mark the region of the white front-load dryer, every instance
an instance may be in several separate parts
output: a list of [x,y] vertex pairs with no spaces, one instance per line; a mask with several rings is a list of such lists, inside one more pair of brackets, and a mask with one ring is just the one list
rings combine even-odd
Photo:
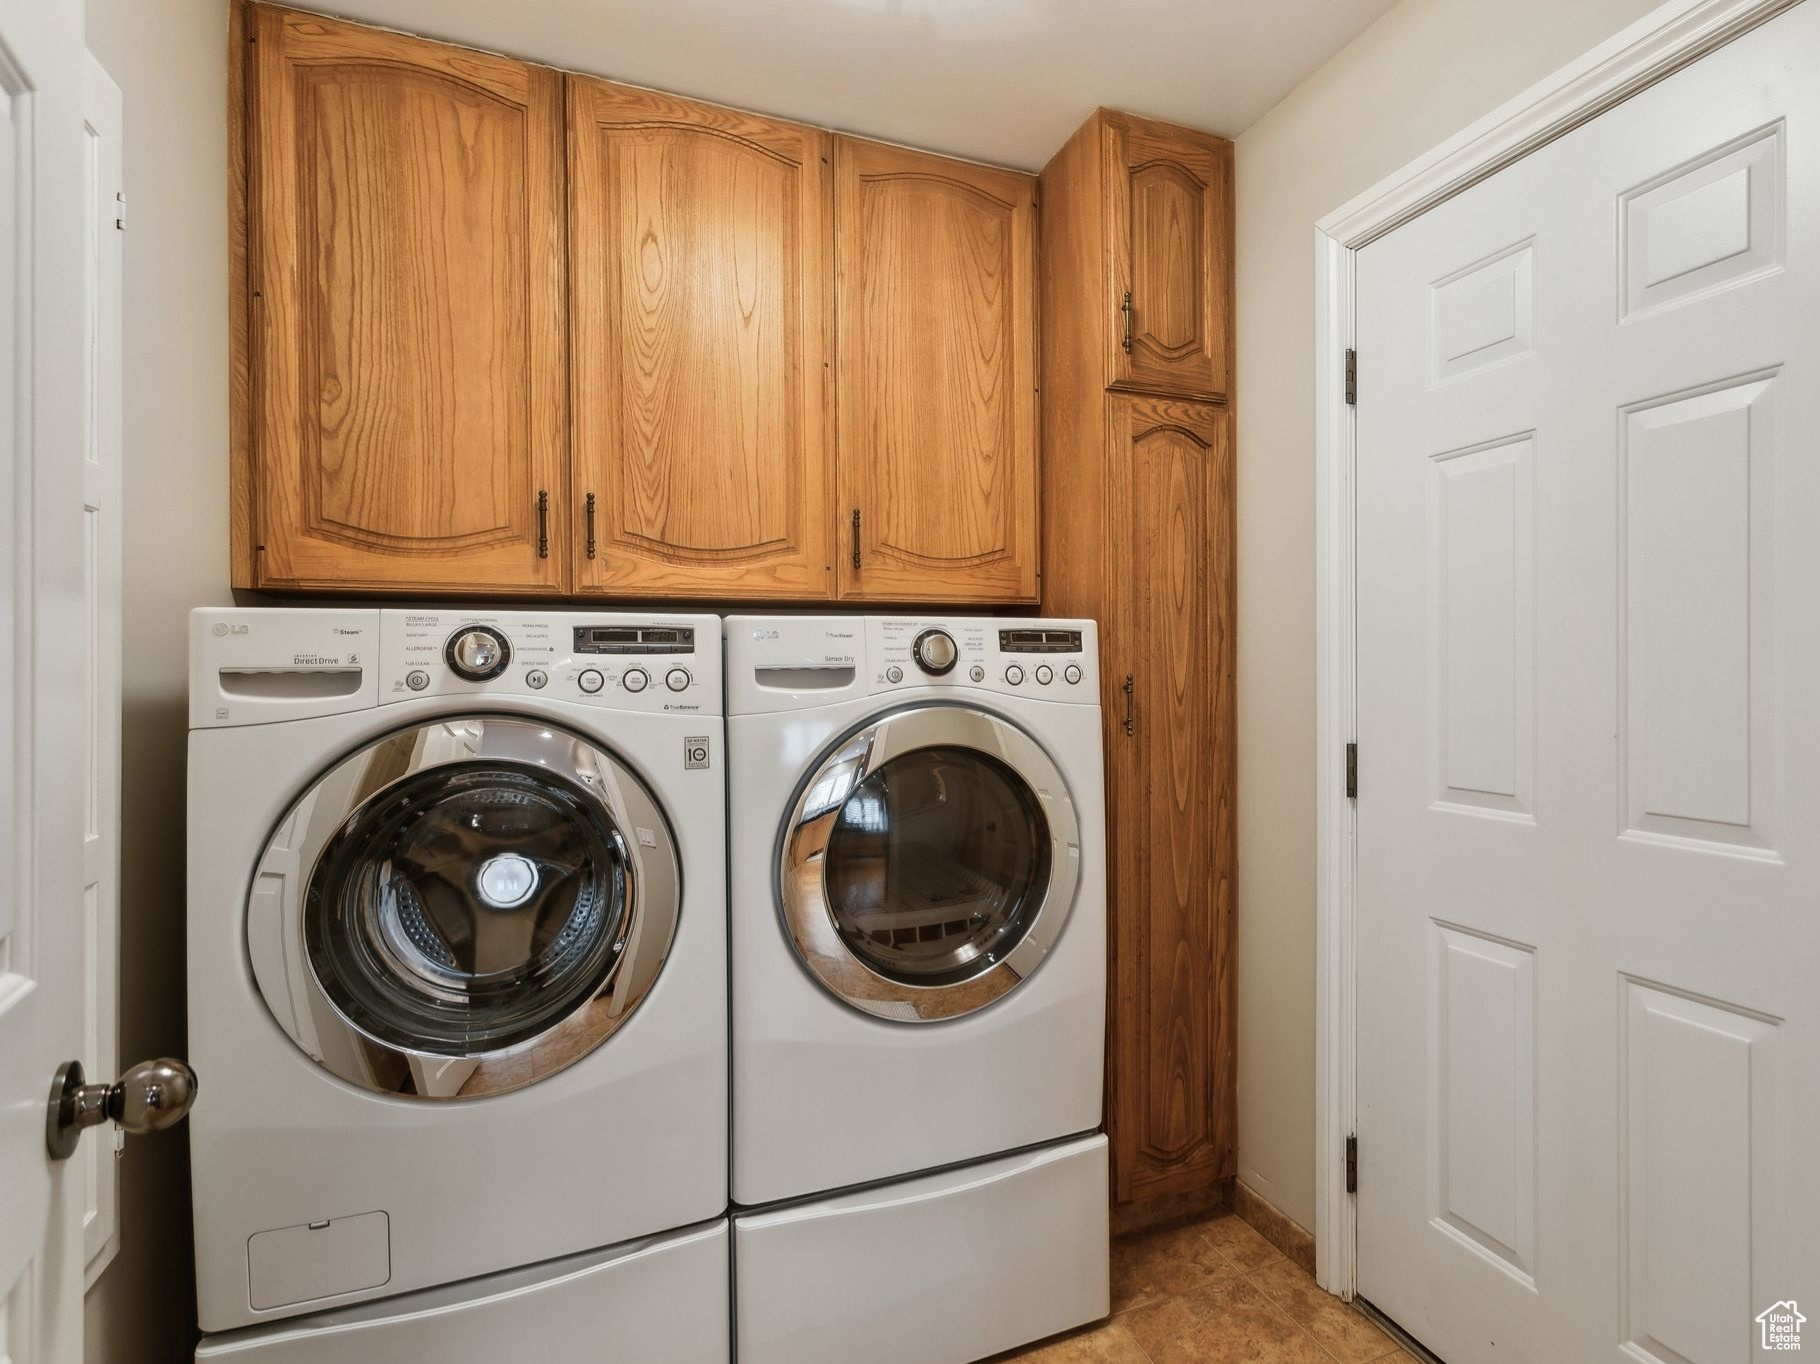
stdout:
[[887,1339],[899,1364],[972,1359],[1093,1319],[1108,1310],[1106,1145],[1101,1123],[1106,967],[1104,807],[1096,629],[1092,621],[971,618],[740,616],[727,618],[736,1355],[746,1364],[838,1364]]
[[726,1318],[727,1085],[723,736],[720,622],[709,616],[547,611],[199,610],[193,616],[189,755],[189,1051],[201,1082],[190,1123],[200,1324],[209,1333],[472,1281],[443,1328],[482,1340],[525,1288],[486,1277],[588,1254],[585,1270],[565,1271],[539,1290],[571,1318],[560,1343],[594,1319],[612,1340],[615,1287],[708,1326],[649,1359],[710,1360],[684,1340],[711,1341]]

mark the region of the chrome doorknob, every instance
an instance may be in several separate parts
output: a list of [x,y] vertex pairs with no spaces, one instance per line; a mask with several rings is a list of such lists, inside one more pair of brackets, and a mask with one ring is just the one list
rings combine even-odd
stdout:
[[69,1061],[59,1068],[51,1090],[47,1122],[47,1145],[52,1159],[63,1160],[74,1154],[82,1131],[112,1120],[134,1136],[166,1129],[181,1121],[192,1107],[199,1084],[195,1073],[187,1063],[170,1057],[138,1063],[112,1084],[87,1084],[81,1061]]

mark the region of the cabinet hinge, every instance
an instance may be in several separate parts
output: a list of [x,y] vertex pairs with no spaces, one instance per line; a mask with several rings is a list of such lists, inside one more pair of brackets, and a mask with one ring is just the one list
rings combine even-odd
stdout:
[[1357,406],[1357,354],[1355,349],[1347,348],[1344,357],[1344,400],[1347,405]]
[[1356,1195],[1358,1187],[1358,1140],[1356,1134],[1347,1136],[1345,1150],[1346,1192]]
[[1356,742],[1350,742],[1346,745],[1345,764],[1346,794],[1348,798],[1356,799],[1358,795],[1358,746]]

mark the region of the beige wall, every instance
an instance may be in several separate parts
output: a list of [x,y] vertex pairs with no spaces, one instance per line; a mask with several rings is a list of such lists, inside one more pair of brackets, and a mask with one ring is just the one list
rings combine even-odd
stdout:
[[1404,0],[1237,139],[1239,897],[1238,937],[1239,1177],[1296,1221],[1312,1229],[1315,1204],[1315,734],[1314,357],[1313,226],[1318,219],[1655,7],[1648,0]]
[[[88,45],[123,90],[128,228],[124,242],[125,528],[121,1054],[124,1060],[185,1052],[183,879],[188,610],[229,600],[227,555],[226,0],[87,0]],[[182,1130],[129,1142],[121,1164],[123,1249],[87,1300],[87,1358],[107,1364],[163,1364],[188,1359],[194,1321],[186,1145]]]

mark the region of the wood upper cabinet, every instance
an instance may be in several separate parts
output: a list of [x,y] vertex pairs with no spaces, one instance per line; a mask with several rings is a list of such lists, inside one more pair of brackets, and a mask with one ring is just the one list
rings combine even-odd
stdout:
[[568,84],[571,397],[576,590],[716,598],[827,598],[834,592],[834,491],[829,362],[831,139],[824,131],[638,89],[572,76]]
[[252,356],[248,378],[251,492],[237,529],[241,586],[545,593],[566,586],[566,558],[549,536],[567,517],[562,191],[563,108],[560,76],[534,66],[290,11],[250,7],[247,285]]
[[1235,1141],[1232,1100],[1233,766],[1234,705],[1230,567],[1233,551],[1233,471],[1226,410],[1211,405],[1149,396],[1113,395],[1108,402],[1111,523],[1116,559],[1128,569],[1112,584],[1112,634],[1131,680],[1129,731],[1121,722],[1109,739],[1108,779],[1113,873],[1109,1128],[1114,1144],[1115,1197],[1124,1202],[1201,1188],[1230,1173]]
[[888,601],[1037,601],[1039,564],[1035,362],[1036,215],[1034,177],[868,141],[838,136],[835,141],[837,450],[842,521],[848,540],[839,553],[841,597]]
[[1120,114],[1102,113],[1106,184],[1105,204],[1111,303],[1118,321],[1107,336],[1108,380],[1115,387],[1201,398],[1222,397],[1228,390],[1228,322],[1231,305],[1231,144],[1221,139]]

